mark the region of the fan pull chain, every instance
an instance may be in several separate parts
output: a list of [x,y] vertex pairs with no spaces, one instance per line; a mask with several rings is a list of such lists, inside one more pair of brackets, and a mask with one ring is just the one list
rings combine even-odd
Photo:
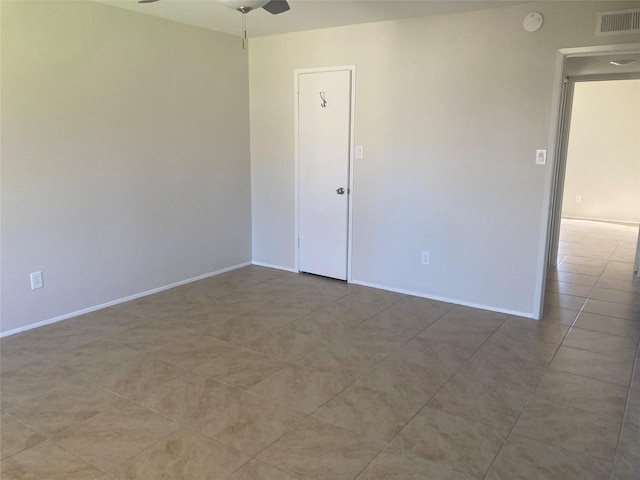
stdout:
[[243,44],[242,42],[243,50],[245,50],[246,49],[247,39],[246,18],[246,14],[244,12],[242,15],[243,40]]

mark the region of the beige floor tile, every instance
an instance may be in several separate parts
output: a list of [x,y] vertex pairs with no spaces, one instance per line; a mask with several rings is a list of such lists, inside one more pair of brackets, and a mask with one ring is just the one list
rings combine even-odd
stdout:
[[545,401],[532,401],[525,409],[514,428],[513,433],[551,445],[558,446],[577,453],[582,453],[598,457],[612,462],[614,458],[621,424],[621,420],[613,416],[595,414],[575,408]]
[[486,477],[487,480],[608,480],[611,468],[611,464],[603,459],[575,453],[512,434],[510,435]]
[[562,344],[565,346],[613,356],[632,361],[635,357],[637,345],[637,340],[633,338],[629,338],[592,331],[579,328],[573,327],[567,335]]
[[100,340],[91,342],[51,356],[51,361],[65,369],[73,373],[77,376],[90,380],[99,375],[106,374],[126,360],[132,359],[138,355],[138,352],[127,346],[116,343],[110,340]]
[[45,437],[25,425],[21,422],[6,414],[0,415],[0,461],[7,458],[31,447],[45,440]]
[[271,330],[248,345],[253,350],[273,357],[277,357],[294,362],[303,356],[322,347],[326,347],[328,343],[320,338],[303,333],[297,330],[295,326],[290,324]]
[[471,480],[475,478],[453,469],[430,461],[419,457],[411,456],[390,450],[384,450],[355,480],[416,480],[420,479],[455,480]]
[[407,297],[406,295],[390,291],[387,291],[355,284],[348,284],[348,294],[347,298],[354,298],[369,303],[379,305],[385,308],[394,304]]
[[622,419],[624,412],[628,391],[625,387],[564,372],[548,370],[535,390],[534,399],[549,401],[581,409],[590,412],[603,415],[608,415]]
[[173,380],[158,386],[149,392],[139,401],[145,406],[157,412],[183,424],[191,423],[213,411],[218,407],[237,397],[238,391],[237,389],[221,383],[200,373],[189,372]]
[[517,317],[510,317],[502,326],[498,331],[506,334],[525,337],[549,343],[560,344],[569,329],[567,326],[546,322],[540,322],[535,320]]
[[192,332],[160,322],[148,321],[148,322],[117,333],[107,338],[108,341],[119,345],[125,345],[139,352],[147,352],[151,349],[156,349],[180,339],[189,338]]
[[419,338],[427,338],[444,343],[467,349],[474,350],[481,346],[493,333],[494,329],[476,327],[451,323],[442,318],[428,327],[419,334]]
[[551,270],[549,277],[563,282],[572,283],[594,287],[595,286],[599,278],[597,275],[591,275],[577,274],[569,272],[555,270]]
[[96,377],[93,382],[101,386],[132,400],[140,400],[151,390],[176,378],[187,371],[186,370],[169,363],[163,361],[153,356],[147,354],[142,356],[132,358],[115,367],[112,371],[104,375]]
[[307,417],[296,411],[247,392],[240,392],[233,399],[214,409],[208,411],[195,420],[191,426],[206,435],[216,439],[249,455],[255,455]]
[[2,409],[10,410],[13,407],[21,405],[24,401],[40,394],[45,393],[71,380],[73,373],[63,368],[55,362],[48,361],[44,359],[3,373],[0,379],[0,383],[2,388],[0,398]]
[[194,371],[213,378],[223,383],[235,386],[240,388],[247,389],[260,382],[287,366],[289,364],[281,359],[268,356],[246,349],[239,349],[234,351],[229,352],[218,355],[210,361],[194,370]]
[[215,440],[206,437],[196,432],[186,429],[182,429],[137,455],[110,473],[117,480],[173,480],[178,479],[201,480],[209,480],[213,478],[225,478],[249,460],[248,456]]
[[394,357],[381,362],[367,374],[359,379],[357,383],[375,390],[397,396],[410,402],[422,405],[428,401],[446,382],[452,375],[452,373],[431,370],[423,366]]
[[545,306],[552,306],[569,309],[577,310],[581,310],[586,300],[584,297],[575,296],[552,292],[546,292],[545,297]]
[[[595,287],[600,288],[618,290],[626,292],[631,292],[636,294],[640,293],[640,280],[635,275],[623,274],[625,275],[613,274],[600,276]],[[597,314],[602,312],[593,312]]]
[[585,312],[581,312],[573,326],[588,330],[631,338],[637,340],[640,336],[640,322]]
[[68,451],[91,464],[104,471],[108,471],[129,458],[175,431],[181,426],[145,408],[123,399],[119,399],[111,405],[94,416],[71,424],[52,435],[52,439]]
[[311,417],[286,434],[259,455],[258,459],[304,480],[345,480],[354,478],[384,447],[384,443],[369,439],[350,431],[315,419]]
[[470,370],[462,370],[444,385],[440,390],[428,403],[429,407],[436,409],[504,430],[509,430],[515,423],[531,396],[531,391],[517,391],[495,382],[472,375]]
[[46,440],[3,461],[0,465],[0,477],[4,480],[94,480],[104,475],[101,471],[81,460],[50,441]]
[[447,465],[455,469],[480,478],[485,474],[501,447],[508,433],[503,431],[437,410],[425,407],[398,435],[390,444],[392,449],[400,452],[418,456],[437,463]]
[[364,322],[359,326],[389,331],[397,334],[406,335],[409,339],[419,333],[436,320],[422,315],[412,313],[402,309],[394,305],[392,305]]
[[640,438],[640,425],[632,422],[625,422],[622,429],[619,446],[615,462],[613,480],[637,480],[640,472],[640,450],[638,447],[638,442]]
[[9,413],[30,427],[47,436],[54,435],[70,426],[89,419],[97,415],[122,399],[117,395],[94,385],[78,382],[71,384],[62,384],[58,387],[45,393],[24,399],[19,404],[7,409]]
[[362,320],[353,318],[349,319],[344,319],[334,316],[326,310],[322,308],[297,320],[290,325],[294,328],[302,333],[316,337],[324,341],[329,341],[346,334],[353,328],[360,324]]
[[588,297],[593,287],[568,282],[548,281],[547,282],[545,287],[547,292],[557,293],[562,294],[575,296],[580,297]]
[[497,388],[525,393],[532,392],[544,373],[545,369],[543,365],[525,361],[515,356],[511,355],[488,353],[480,351],[475,354],[458,372],[462,378],[474,379],[487,385],[493,385]]
[[296,480],[296,478],[282,471],[262,462],[252,459],[226,478],[226,480]]
[[198,335],[194,334],[176,339],[168,344],[160,345],[150,348],[148,351],[158,358],[183,368],[191,370],[211,360],[221,353],[234,351],[238,348],[226,342],[202,335]]
[[388,442],[399,432],[420,409],[423,405],[410,402],[399,397],[384,392],[380,392],[360,385],[352,385],[327,403],[314,414],[315,417],[330,423],[341,426],[369,437]]
[[556,323],[571,326],[580,312],[577,310],[566,309],[558,307],[545,306],[544,308],[543,317],[540,321],[547,321],[552,323]]
[[441,321],[446,321],[453,324],[470,326],[495,330],[499,328],[507,319],[508,315],[496,312],[463,306],[456,306],[441,317]]
[[504,358],[508,358],[513,361],[519,364],[534,365],[546,367],[552,359],[558,348],[558,345],[542,341],[526,335],[523,336],[515,335],[498,331],[480,348],[479,352]]
[[592,299],[588,299],[584,306],[584,311],[603,315],[616,317],[636,321],[640,320],[640,304],[629,305],[629,304],[614,303],[601,300]]
[[557,266],[557,270],[567,272],[588,275],[598,275],[602,273],[604,267],[599,267],[588,265],[584,265],[565,263],[563,262]]
[[347,386],[350,382],[341,378],[312,369],[294,365],[290,365],[252,387],[250,391],[292,408],[300,412],[308,414],[312,413]]
[[454,304],[424,298],[409,296],[407,296],[396,303],[397,307],[407,311],[427,317],[437,319],[449,311],[454,308]]
[[314,289],[315,290],[303,291],[298,291],[281,297],[277,299],[277,302],[281,304],[294,305],[309,311],[314,311],[338,300],[345,295],[328,294]]
[[336,301],[324,307],[323,310],[336,317],[348,322],[352,320],[359,322],[361,322],[373,316],[383,310],[388,305],[377,303],[371,303],[361,300],[354,296],[347,296]]
[[552,369],[558,370],[599,380],[624,386],[629,385],[633,364],[633,362],[616,357],[568,347],[561,346],[558,351],[551,364]]
[[609,302],[626,304],[631,305],[636,305],[640,304],[640,293],[628,292],[617,290],[595,287],[589,296],[590,298]]
[[293,320],[284,316],[280,316],[275,314],[247,313],[212,325],[207,329],[206,334],[237,346],[248,347],[259,338],[273,330],[286,324]]
[[373,345],[365,345],[363,346],[353,345],[348,342],[341,339],[330,343],[326,346],[312,351],[300,358],[299,363],[304,366],[315,369],[321,372],[328,374],[335,375],[350,382],[355,380],[368,372],[380,361],[390,354],[392,350],[379,350]]
[[405,344],[395,353],[392,358],[422,366],[435,372],[442,372],[446,374],[453,374],[473,355],[474,350],[456,346],[451,344],[440,342],[430,338],[416,337]]

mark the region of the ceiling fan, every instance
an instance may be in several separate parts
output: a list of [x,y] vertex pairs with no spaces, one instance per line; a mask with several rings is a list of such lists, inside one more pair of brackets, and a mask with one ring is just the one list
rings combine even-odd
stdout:
[[[243,51],[246,47],[247,41],[246,14],[256,9],[261,8],[272,14],[279,14],[290,10],[290,6],[286,0],[216,0],[220,3],[228,7],[236,10],[243,14],[242,17],[243,39]],[[138,3],[144,4],[155,2],[159,0],[138,0]]]
[[[219,2],[244,14],[248,13],[255,9],[262,8],[272,14],[279,14],[290,10],[290,7],[286,0],[218,0]],[[138,3],[152,3],[159,0],[138,0]]]

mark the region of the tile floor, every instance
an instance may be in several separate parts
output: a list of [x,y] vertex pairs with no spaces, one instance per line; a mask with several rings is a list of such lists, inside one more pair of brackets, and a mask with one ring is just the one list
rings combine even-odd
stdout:
[[637,228],[568,220],[563,227],[560,266],[549,273],[546,315],[540,322],[317,278],[253,266],[1,340],[1,479],[99,480],[126,479],[330,480],[467,479],[640,479],[640,374],[633,375],[640,335],[640,281],[631,274]]

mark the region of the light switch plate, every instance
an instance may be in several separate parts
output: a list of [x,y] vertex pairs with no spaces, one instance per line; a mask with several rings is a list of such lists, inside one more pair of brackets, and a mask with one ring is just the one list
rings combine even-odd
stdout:
[[535,164],[538,165],[546,165],[546,161],[547,151],[546,149],[537,149],[536,151],[536,155]]
[[356,146],[355,149],[355,158],[360,159],[364,158],[363,157],[363,146]]

